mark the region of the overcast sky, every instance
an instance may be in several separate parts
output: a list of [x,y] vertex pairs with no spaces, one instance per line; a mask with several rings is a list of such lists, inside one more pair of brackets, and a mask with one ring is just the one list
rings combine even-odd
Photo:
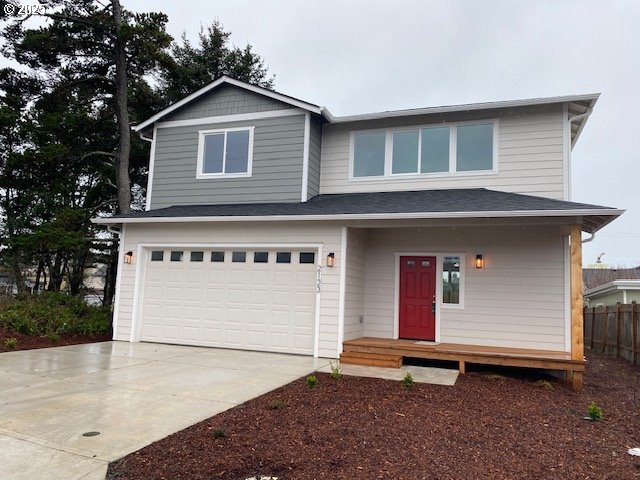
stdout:
[[640,265],[640,151],[638,147],[640,102],[640,1],[622,1],[513,1],[475,1],[273,0],[267,1],[231,0],[201,1],[149,0],[124,0],[127,8],[162,11],[169,15],[168,31],[177,38],[184,30],[195,41],[199,28],[217,17],[232,34],[232,42],[240,47],[250,42],[276,77],[276,90],[326,107],[335,115],[462,103],[598,92],[602,94],[572,154],[572,200],[628,209],[623,216],[599,232],[593,242],[584,245],[584,264],[593,263],[600,252],[606,252],[602,261],[614,265]]

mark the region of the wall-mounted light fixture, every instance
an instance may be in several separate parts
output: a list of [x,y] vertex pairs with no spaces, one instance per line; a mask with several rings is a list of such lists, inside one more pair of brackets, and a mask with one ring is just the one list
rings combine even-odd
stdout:
[[335,254],[336,253],[332,252],[328,254],[326,260],[326,266],[329,267],[334,267],[335,263]]
[[128,251],[127,253],[126,251],[124,258],[124,262],[125,264],[129,264],[133,263],[133,251]]
[[477,254],[475,260],[475,266],[477,269],[481,269],[484,268],[484,258],[482,254]]

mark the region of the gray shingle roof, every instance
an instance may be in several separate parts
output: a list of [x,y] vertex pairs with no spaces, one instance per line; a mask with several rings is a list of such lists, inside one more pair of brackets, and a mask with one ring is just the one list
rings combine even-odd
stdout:
[[609,207],[557,200],[535,196],[495,191],[482,188],[456,189],[363,193],[331,194],[319,195],[303,203],[276,203],[193,205],[176,206],[116,216],[108,220],[169,218],[215,217],[316,216],[349,215],[400,214],[406,216],[412,214],[441,214],[443,218],[448,213],[469,213],[471,217],[476,212],[478,217],[489,216],[496,212],[539,212],[540,216],[544,216],[544,212],[579,212],[584,211],[585,215],[600,215],[607,218],[600,220],[595,219],[594,228],[586,228],[587,231],[600,228],[621,213]]

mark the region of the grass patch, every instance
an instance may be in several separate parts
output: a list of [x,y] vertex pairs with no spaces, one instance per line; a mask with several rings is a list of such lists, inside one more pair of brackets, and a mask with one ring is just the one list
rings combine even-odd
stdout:
[[107,333],[111,323],[111,313],[109,309],[87,305],[83,299],[62,293],[45,292],[37,295],[21,295],[9,302],[4,302],[0,307],[0,328],[32,336],[46,336],[54,343],[60,340],[60,335],[65,333],[87,335],[93,335]]

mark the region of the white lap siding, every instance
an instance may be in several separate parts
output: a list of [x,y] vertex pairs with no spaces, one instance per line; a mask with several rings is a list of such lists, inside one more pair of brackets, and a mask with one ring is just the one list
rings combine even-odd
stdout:
[[534,195],[562,200],[564,194],[563,145],[563,115],[561,106],[549,107],[543,112],[534,112],[524,115],[513,112],[499,116],[498,128],[498,162],[496,174],[408,175],[385,178],[372,177],[349,180],[350,131],[377,128],[381,129],[415,125],[424,125],[438,120],[404,118],[373,122],[361,122],[353,124],[323,125],[320,189],[321,194],[453,188],[485,188],[502,191]]
[[[563,227],[551,226],[512,227],[475,227],[403,229],[372,229],[367,231],[364,335],[393,339],[394,326],[395,252],[412,252],[430,254],[466,254],[463,309],[442,308],[440,322],[441,342],[506,347],[513,347],[565,351],[565,309]],[[484,254],[485,268],[477,270],[473,264],[477,254]]]
[[365,267],[366,253],[365,249],[366,231],[361,229],[348,228],[347,235],[347,263],[345,293],[345,316],[344,339],[347,340],[363,336],[363,324],[359,322],[364,314]]
[[[132,339],[132,321],[134,317],[135,304],[141,302],[141,290],[136,291],[136,274],[141,275],[144,269],[144,259],[137,258],[139,245],[164,245],[168,247],[186,245],[226,245],[241,244],[302,245],[321,244],[324,257],[329,252],[335,252],[337,265],[343,259],[340,251],[341,239],[341,226],[320,223],[266,222],[241,223],[231,222],[227,223],[184,223],[130,224],[125,227],[124,244],[121,252],[133,251],[135,256],[132,264],[123,264],[116,315],[114,339],[128,341]],[[338,353],[338,320],[339,268],[326,268],[324,258],[320,258],[322,265],[322,277],[320,301],[320,318],[318,342],[318,354],[322,357],[336,357]]]

